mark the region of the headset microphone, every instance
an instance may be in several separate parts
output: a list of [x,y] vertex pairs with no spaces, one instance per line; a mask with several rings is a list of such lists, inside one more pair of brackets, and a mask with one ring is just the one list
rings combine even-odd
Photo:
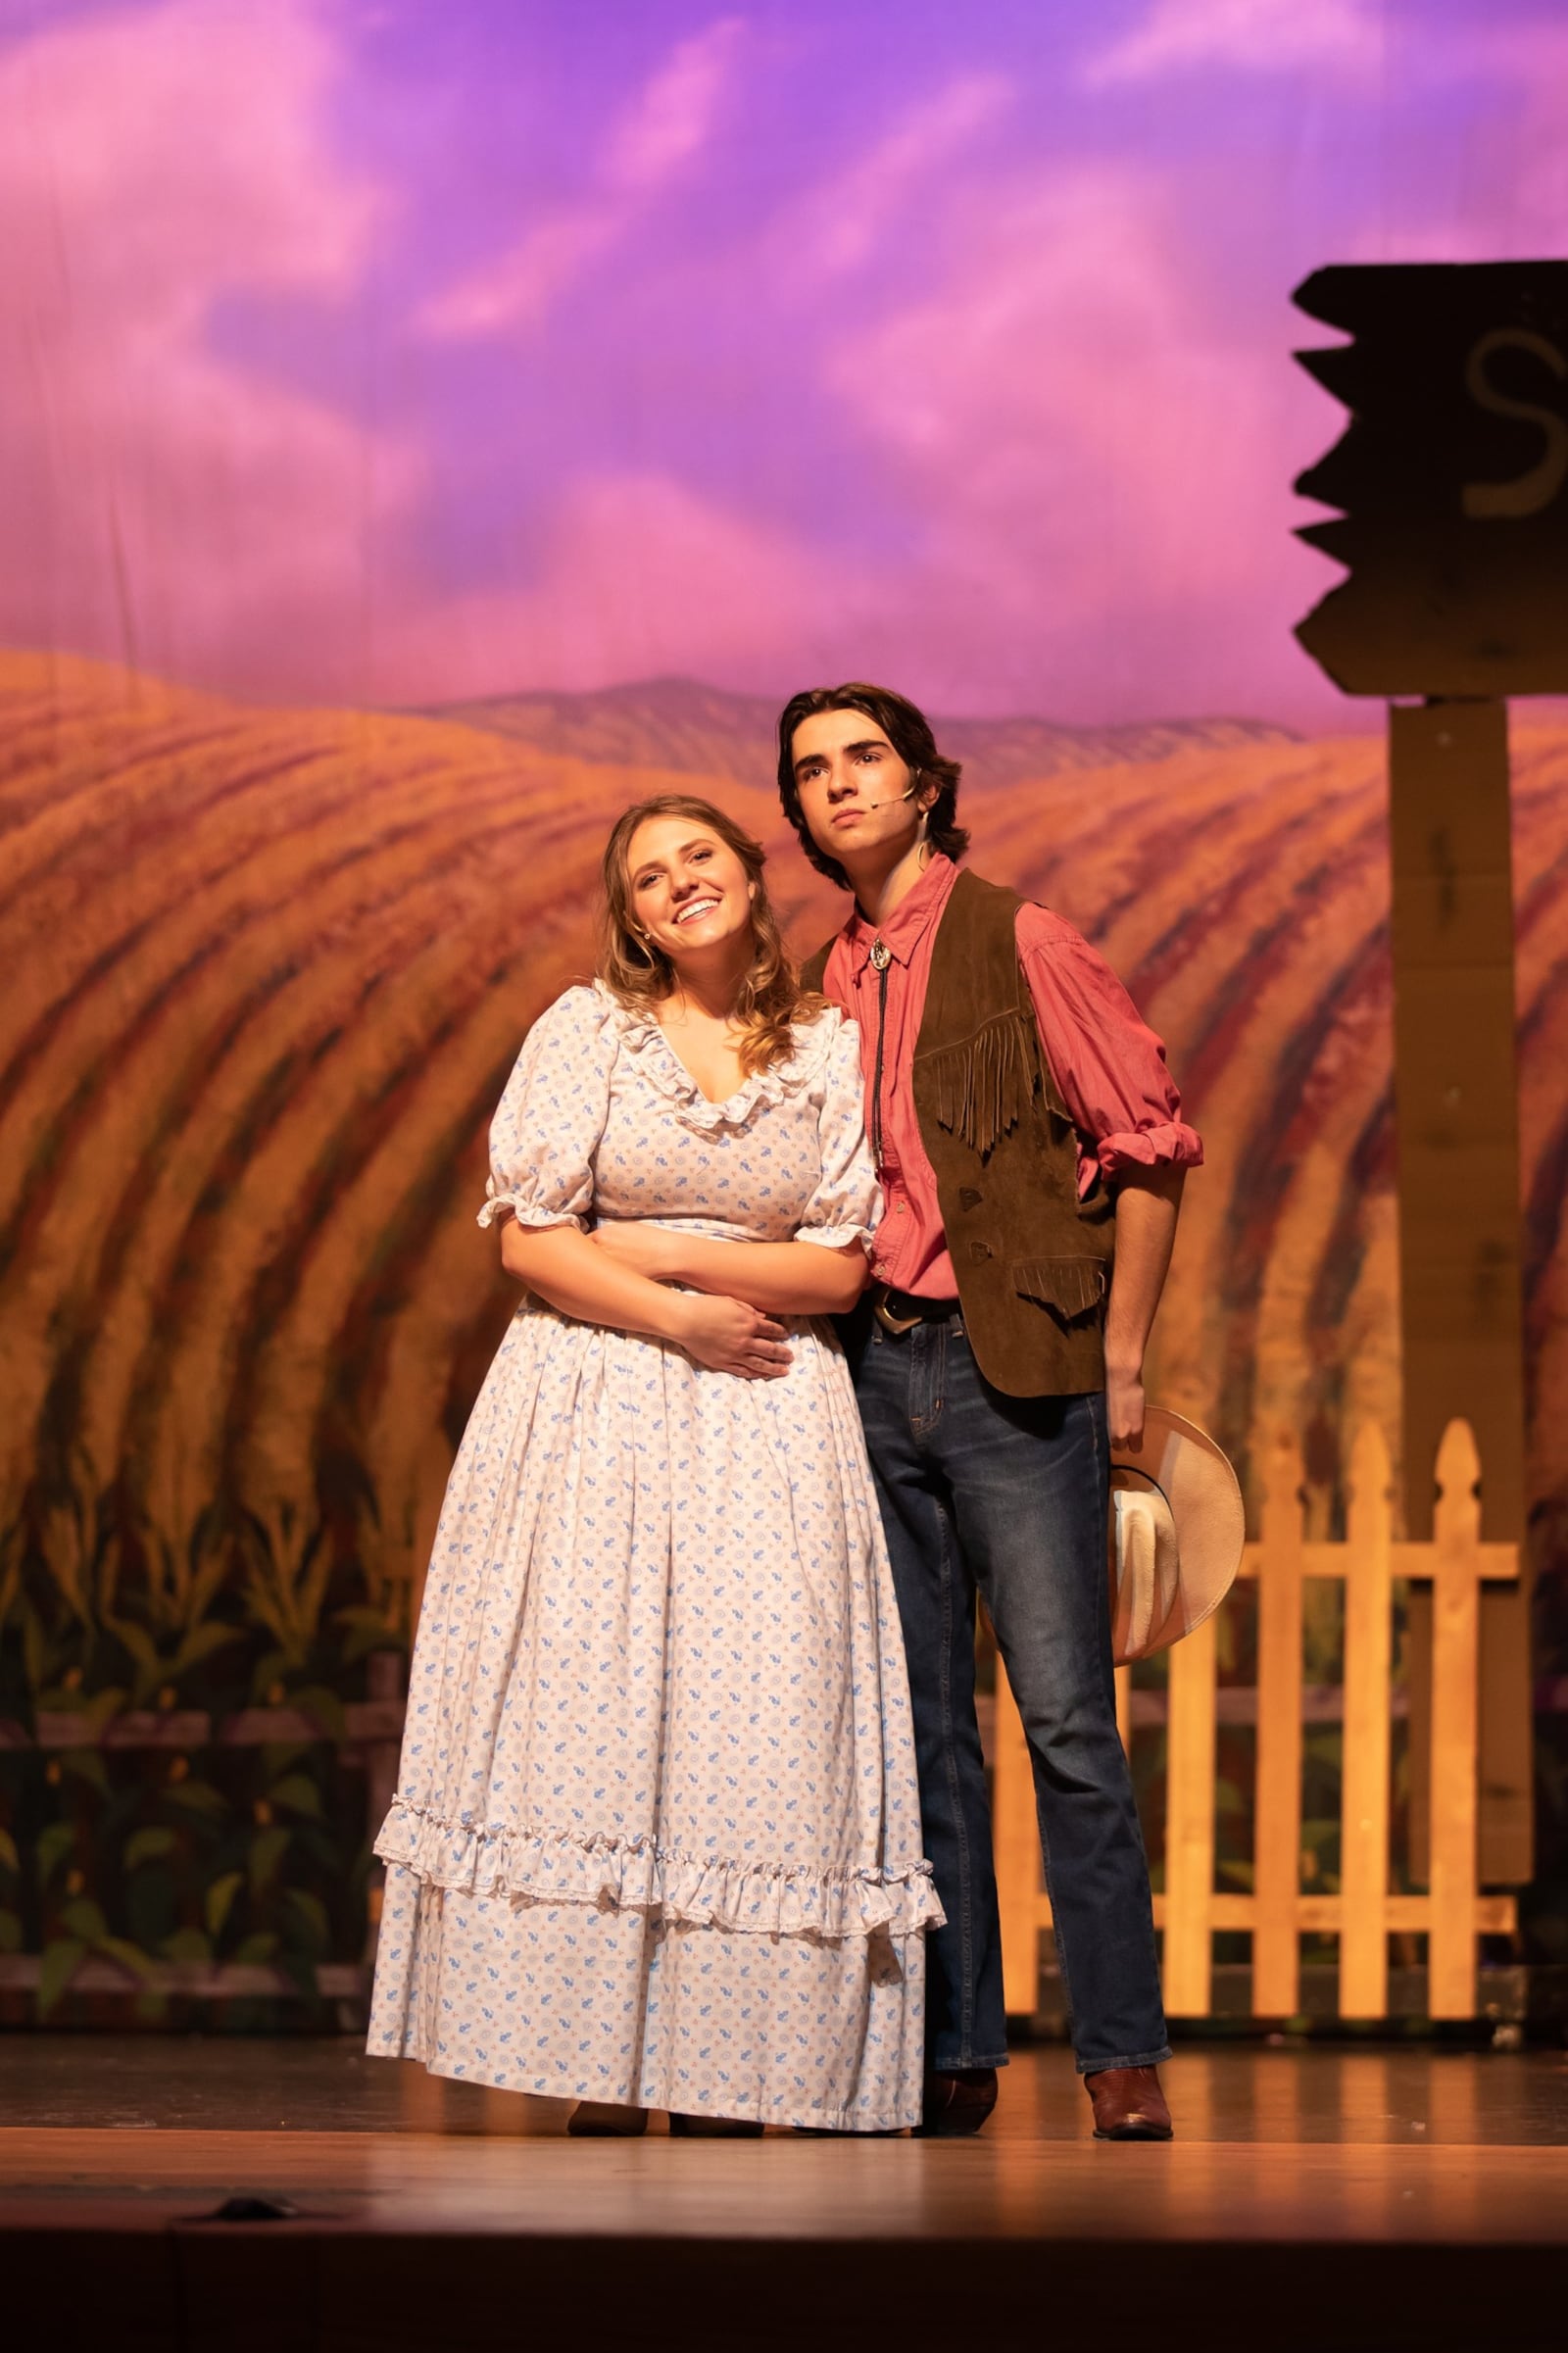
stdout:
[[916,777],[904,793],[882,802],[865,804],[868,813],[890,806],[897,806],[912,797],[920,788],[922,779]]

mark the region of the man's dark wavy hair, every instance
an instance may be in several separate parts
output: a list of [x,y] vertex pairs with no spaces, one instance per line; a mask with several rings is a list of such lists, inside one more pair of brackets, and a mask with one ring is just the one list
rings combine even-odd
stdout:
[[778,719],[778,785],[781,804],[810,864],[845,890],[852,887],[844,869],[814,843],[802,811],[793,767],[793,740],[796,729],[808,716],[839,711],[860,711],[876,723],[908,768],[916,785],[937,782],[939,789],[927,814],[927,838],[932,848],[956,861],[968,847],[969,833],[956,823],[956,807],[961,764],[938,754],[930,723],[916,706],[896,692],[863,682],[851,682],[836,687],[806,690],[791,698]]

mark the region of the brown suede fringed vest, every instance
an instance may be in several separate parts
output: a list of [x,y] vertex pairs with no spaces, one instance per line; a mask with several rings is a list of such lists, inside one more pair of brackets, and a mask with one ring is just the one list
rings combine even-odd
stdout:
[[[940,922],[910,1075],[920,1135],[936,1175],[940,1207],[969,1339],[982,1373],[995,1388],[1015,1397],[1079,1394],[1103,1387],[1102,1323],[1114,1246],[1114,1198],[1101,1182],[1083,1202],[1077,1199],[1077,1136],[1045,1054],[1015,945],[1017,895],[960,870]],[[803,985],[819,991],[832,942],[804,967]]]

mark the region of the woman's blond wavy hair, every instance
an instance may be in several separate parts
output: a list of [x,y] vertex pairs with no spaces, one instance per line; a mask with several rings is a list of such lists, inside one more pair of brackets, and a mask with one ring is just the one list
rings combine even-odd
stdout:
[[789,1056],[793,1051],[792,1022],[815,1020],[827,1001],[801,989],[796,968],[788,956],[763,878],[764,849],[723,811],[700,797],[664,793],[628,808],[615,821],[604,852],[598,976],[619,1003],[632,1010],[649,1011],[673,994],[676,976],[668,956],[639,934],[633,920],[629,848],[639,827],[651,819],[681,816],[713,833],[735,854],[754,889],[751,916],[755,949],[735,1011],[746,1032],[739,1051],[748,1076]]

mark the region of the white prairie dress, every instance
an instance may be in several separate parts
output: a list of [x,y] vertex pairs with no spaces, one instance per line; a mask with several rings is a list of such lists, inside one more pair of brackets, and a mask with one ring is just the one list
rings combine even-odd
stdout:
[[[512,1322],[473,1411],[448,1488],[417,1631],[398,1793],[375,1846],[388,1865],[368,2050],[420,2059],[435,2073],[532,2093],[863,2132],[919,2121],[924,2046],[923,1932],[943,1917],[923,1859],[906,1674],[888,1561],[848,1369],[826,1322],[790,1318],[791,1368],[784,1379],[754,1382],[699,1366],[674,1345],[570,1319],[529,1297]],[[506,1209],[531,1227],[642,1217],[725,1238],[843,1245],[869,1234],[877,1192],[864,1142],[857,1031],[834,1008],[796,1029],[794,1054],[716,1105],[698,1091],[656,1022],[625,1010],[598,984],[566,991],[530,1031],[492,1126],[492,1176],[482,1223]]]

